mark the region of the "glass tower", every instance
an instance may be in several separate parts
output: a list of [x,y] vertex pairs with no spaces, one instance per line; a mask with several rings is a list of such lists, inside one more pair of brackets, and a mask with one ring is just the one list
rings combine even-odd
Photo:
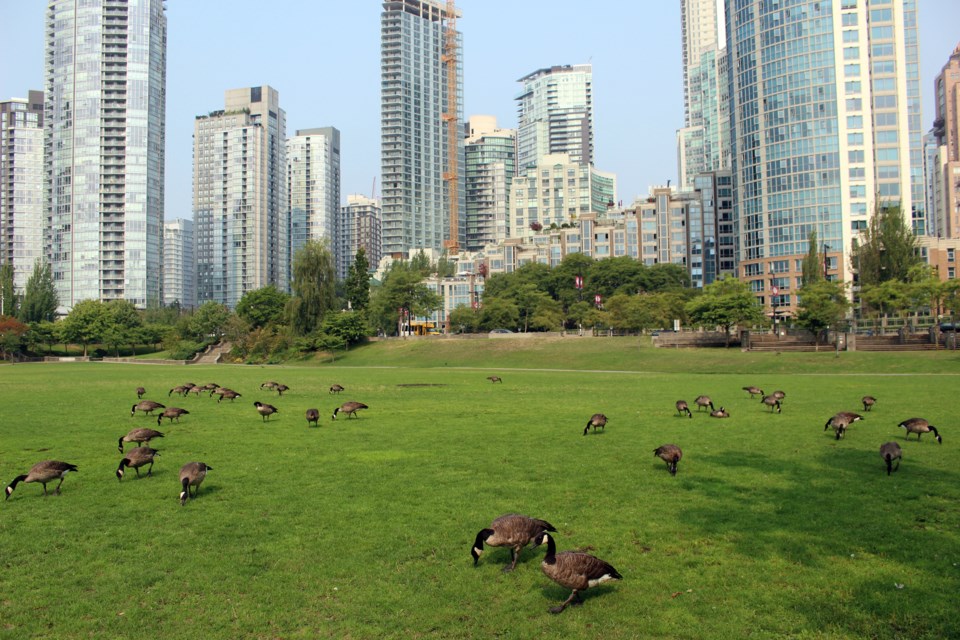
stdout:
[[335,260],[338,277],[345,277],[348,265],[338,249],[340,198],[340,131],[332,127],[297,130],[296,135],[287,140],[287,172],[290,224],[290,249],[291,263],[298,250],[309,240],[326,240]]
[[516,99],[518,104],[517,161],[518,171],[523,172],[534,166],[546,155],[567,154],[573,163],[592,165],[594,148],[592,89],[592,64],[558,66],[538,70],[520,79],[523,89]]
[[63,312],[85,299],[125,299],[142,308],[160,302],[161,245],[164,202],[164,163],[166,40],[165,4],[163,0],[49,0],[46,12],[45,99],[45,196],[49,237],[47,243],[54,281]]
[[[488,121],[474,116],[470,120],[471,135],[466,141],[465,151],[466,163],[466,197],[467,251],[481,251],[485,246],[502,241],[508,236],[509,222],[509,203],[510,183],[516,172],[516,131],[497,129],[495,119]],[[475,123],[486,123],[488,127],[474,127]]]

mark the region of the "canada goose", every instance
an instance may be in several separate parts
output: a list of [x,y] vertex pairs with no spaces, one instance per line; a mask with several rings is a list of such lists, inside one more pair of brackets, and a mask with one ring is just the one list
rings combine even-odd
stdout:
[[361,409],[365,409],[369,408],[367,405],[359,402],[349,401],[334,409],[332,419],[336,419],[338,413],[342,412],[348,415],[348,417],[358,417],[356,412]]
[[132,406],[131,411],[131,416],[134,416],[137,410],[144,412],[147,415],[151,414],[154,410],[165,408],[165,405],[149,400],[141,400],[140,402]]
[[195,394],[198,398],[203,391],[206,391],[205,387],[201,386],[194,386],[189,389],[188,389],[187,393],[191,393]]
[[291,389],[286,385],[284,384],[278,384],[275,389],[278,393],[278,395],[282,397],[284,391],[287,391]]
[[586,424],[583,435],[586,436],[591,426],[592,426],[595,432],[598,427],[604,429],[608,419],[603,413],[594,413]]
[[175,418],[179,424],[179,417],[191,413],[187,410],[176,407],[170,407],[165,409],[162,413],[158,415],[157,421],[158,427],[161,423],[163,418],[167,418],[172,423]]
[[502,385],[502,380],[500,376],[488,376],[487,379],[493,383],[501,383]]
[[825,424],[824,431],[832,427],[835,432],[835,436],[836,440],[840,440],[845,435],[845,431],[853,421],[847,413],[838,413],[827,420]]
[[654,450],[654,455],[662,459],[666,464],[668,469],[672,475],[676,475],[678,462],[682,459],[682,451],[677,445],[671,444],[665,444]]
[[143,395],[145,395],[146,391],[144,387],[136,387],[136,392],[138,399],[142,399]]
[[318,427],[319,414],[320,416],[318,409],[314,408],[306,410],[305,416],[308,423],[313,422]]
[[724,407],[720,407],[719,409],[711,412],[709,417],[720,418],[729,418],[729,414]]
[[208,391],[214,390],[215,389],[220,388],[220,385],[216,383],[211,383],[204,384],[201,388],[201,390]]
[[756,395],[764,396],[765,394],[763,390],[758,387],[754,386],[749,386],[741,388],[750,394],[751,400]]
[[187,382],[182,385],[184,388],[188,390],[191,389],[197,385],[191,382]]
[[276,389],[279,383],[278,383],[274,381],[269,381],[265,382],[260,385],[260,389],[269,389],[271,390]]
[[865,411],[871,411],[873,406],[876,402],[876,398],[869,395],[867,395],[862,398],[861,402],[862,402]]
[[212,397],[214,395],[222,395],[226,391],[230,391],[230,389],[226,387],[217,386],[216,388],[210,390],[208,397]]
[[273,414],[278,412],[278,409],[272,405],[268,404],[260,403],[259,401],[255,401],[253,404],[262,417],[264,422],[267,421],[268,417]]
[[[181,506],[183,506],[188,498],[197,496],[200,485],[203,481],[207,472],[214,469],[203,462],[191,462],[184,465],[181,469],[179,474],[179,478],[182,489],[179,497]],[[189,486],[195,488],[191,497]]]
[[931,425],[928,421],[922,418],[911,418],[900,423],[897,427],[904,427],[907,432],[907,439],[910,433],[917,433],[919,442],[922,433],[933,432],[935,438],[938,443],[942,444],[942,439],[935,426]]
[[711,411],[715,408],[710,397],[705,395],[700,395],[695,399],[695,403],[698,407],[698,411],[704,408],[709,406]]
[[60,495],[60,487],[67,473],[71,471],[78,471],[77,466],[69,463],[53,460],[46,460],[37,463],[31,467],[27,474],[17,476],[6,488],[6,499],[10,498],[18,483],[22,482],[29,483],[38,482],[42,484],[44,489],[44,496],[48,496],[46,484],[58,478],[61,479],[55,490],[55,494]]
[[781,400],[772,395],[767,396],[763,396],[761,400],[762,404],[770,407],[772,413],[775,408],[777,413],[781,413]]
[[334,394],[338,394],[343,391],[345,390],[344,387],[339,384],[332,384],[329,390],[329,393]]
[[152,468],[155,456],[159,454],[158,450],[148,447],[137,447],[127,452],[124,458],[121,460],[116,472],[119,481],[121,481],[124,474],[124,467],[135,468],[138,477],[140,476],[139,467],[149,464],[147,476],[152,476]]
[[[887,442],[880,446],[880,454],[886,463],[887,473],[888,477],[892,471],[898,470],[900,462],[902,459],[902,451],[900,445],[895,442]],[[892,462],[893,460],[897,461],[897,467],[892,467]]]
[[776,398],[782,402],[785,398],[785,392],[781,390],[775,390],[771,395]]
[[834,415],[842,417],[848,420],[850,424],[859,421],[863,420],[863,416],[854,412],[842,411]]
[[132,430],[127,434],[119,438],[118,445],[119,452],[123,453],[123,447],[124,443],[133,442],[139,446],[144,443],[148,443],[154,438],[163,438],[164,434],[156,430],[149,428],[138,428]]
[[243,395],[231,389],[225,389],[219,394],[218,403],[222,402],[223,399],[227,399],[232,402],[237,398]]
[[185,386],[176,386],[170,389],[168,393],[168,397],[172,396],[173,393],[177,393],[180,397],[185,397],[188,392],[189,392],[190,388]]
[[489,528],[481,529],[477,535],[471,551],[475,567],[486,543],[491,546],[512,548],[512,564],[503,568],[504,572],[512,571],[516,566],[519,556],[523,549],[541,533],[545,531],[557,531],[554,527],[546,521],[517,514],[506,514],[494,519]]
[[685,411],[689,418],[692,418],[692,414],[686,401],[682,400],[678,400],[675,404],[678,414],[678,416],[682,416]]
[[550,613],[559,614],[570,604],[579,605],[583,603],[579,592],[611,580],[619,580],[623,578],[609,563],[589,554],[573,551],[568,551],[557,554],[555,543],[551,535],[544,530],[534,541],[536,545],[547,543],[547,552],[541,564],[542,573],[561,586],[572,589],[571,595],[560,606],[549,608]]

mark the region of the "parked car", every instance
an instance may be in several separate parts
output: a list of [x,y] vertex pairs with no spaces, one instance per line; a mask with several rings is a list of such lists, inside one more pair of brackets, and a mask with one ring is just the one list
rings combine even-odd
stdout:
[[495,329],[490,331],[489,333],[492,334],[510,334],[514,333],[514,332],[508,329],[504,329],[500,328],[502,329]]

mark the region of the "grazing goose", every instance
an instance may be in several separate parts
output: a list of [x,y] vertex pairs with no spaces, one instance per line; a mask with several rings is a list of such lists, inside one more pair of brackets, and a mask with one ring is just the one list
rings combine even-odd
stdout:
[[46,460],[37,463],[31,467],[27,474],[20,475],[13,479],[11,483],[6,487],[6,499],[9,499],[19,482],[30,483],[38,482],[43,485],[44,491],[44,496],[48,496],[46,484],[59,478],[60,481],[55,490],[55,494],[60,495],[60,487],[67,473],[73,471],[78,471],[77,466],[66,462],[51,460]]
[[765,394],[763,390],[758,387],[754,386],[747,386],[742,388],[742,389],[750,394],[750,398],[753,399],[755,395],[765,396]]
[[501,383],[502,385],[502,380],[500,376],[488,376],[487,379],[493,383]]
[[282,384],[278,384],[275,388],[275,389],[278,393],[278,395],[282,397],[284,391],[287,391],[291,389],[286,385]]
[[781,413],[781,400],[773,395],[771,395],[762,397],[761,402],[765,405],[770,407],[772,413],[775,408],[777,413]]
[[220,403],[225,399],[229,400],[232,402],[237,398],[243,395],[231,389],[224,389],[220,394],[217,402]]
[[785,398],[785,392],[781,390],[775,390],[771,395],[776,398],[782,402]]
[[558,584],[572,590],[571,595],[560,606],[549,608],[550,613],[558,614],[571,604],[580,606],[583,602],[579,592],[611,580],[619,580],[623,578],[609,563],[589,554],[572,551],[568,551],[557,554],[555,543],[551,535],[544,530],[534,541],[536,545],[547,543],[547,552],[541,564],[544,574]]
[[185,397],[186,395],[192,387],[180,386],[176,386],[170,389],[168,393],[168,397],[172,396],[173,393],[177,393],[180,397]]
[[221,387],[221,385],[214,383],[211,382],[206,384],[201,387],[201,390],[206,391],[211,391],[217,389]]
[[165,405],[149,400],[143,400],[131,407],[131,416],[135,415],[136,411],[140,411],[147,415],[151,414],[154,410],[165,408]]
[[[902,459],[902,451],[900,445],[895,442],[887,442],[880,446],[880,455],[885,460],[888,477],[892,471],[898,470],[900,462]],[[898,461],[896,467],[892,467],[892,461],[894,460]]]
[[313,422],[318,427],[319,414],[319,410],[315,408],[307,409],[305,415],[308,423]]
[[729,418],[729,414],[724,407],[720,407],[719,409],[711,412],[709,417],[718,418]]
[[175,418],[179,424],[179,417],[183,415],[188,415],[190,412],[184,409],[176,407],[168,407],[160,414],[158,414],[157,423],[159,427],[163,418],[167,418],[172,423]]
[[824,427],[824,431],[832,427],[835,432],[835,436],[836,440],[840,440],[845,434],[845,432],[853,420],[849,416],[844,413],[838,413],[827,420]]
[[678,414],[678,416],[682,416],[685,411],[689,418],[692,418],[692,413],[690,410],[687,402],[683,400],[678,400],[675,404]]
[[871,411],[876,402],[876,398],[869,395],[865,395],[861,401],[863,405],[865,411]]
[[682,451],[677,445],[671,444],[665,444],[654,450],[654,455],[662,459],[666,464],[671,475],[676,475],[678,462],[682,459]]
[[329,390],[330,395],[331,394],[338,394],[343,391],[345,390],[344,387],[339,384],[332,384]]
[[489,528],[481,529],[477,535],[471,551],[475,567],[484,548],[484,543],[491,546],[502,547],[512,547],[512,564],[503,568],[504,572],[512,571],[516,566],[519,556],[523,549],[541,533],[545,531],[556,531],[552,525],[545,521],[517,514],[507,514],[494,519]]
[[922,418],[911,418],[900,423],[897,427],[904,427],[907,432],[907,439],[910,433],[917,433],[919,442],[922,433],[932,432],[937,442],[942,444],[942,439],[935,426],[931,425],[928,421]]
[[265,382],[260,385],[260,389],[268,389],[273,390],[280,384],[274,381],[268,381],[266,382]]
[[149,443],[151,439],[164,437],[164,434],[156,430],[149,428],[138,428],[132,430],[127,434],[119,438],[118,445],[119,452],[123,453],[123,447],[124,443],[133,442],[139,446],[145,443]]
[[848,420],[850,424],[864,419],[863,416],[854,412],[842,411],[834,415],[844,418]]
[[594,413],[586,424],[583,435],[586,436],[591,426],[592,426],[595,432],[598,427],[605,429],[608,419],[603,413]]
[[202,392],[207,390],[205,387],[201,386],[194,386],[190,388],[189,388],[187,392],[188,393],[192,393],[196,395],[198,397]]
[[145,395],[146,391],[144,387],[136,387],[136,392],[138,399],[142,399],[143,395]]
[[152,468],[155,456],[159,454],[158,450],[148,447],[137,447],[127,452],[124,458],[121,460],[116,472],[119,481],[121,481],[124,474],[124,467],[134,468],[140,478],[139,467],[149,464],[147,476],[152,476]]
[[[184,465],[180,471],[179,478],[182,489],[179,497],[181,506],[183,506],[188,498],[197,496],[200,484],[203,482],[207,472],[214,469],[203,462],[191,462]],[[193,496],[190,495],[190,486],[194,487]]]
[[698,407],[698,412],[704,408],[708,407],[711,411],[715,408],[710,397],[705,395],[700,395],[695,399],[695,403]]
[[366,404],[353,401],[349,401],[334,409],[332,419],[336,419],[338,414],[342,412],[348,415],[348,417],[358,417],[356,412],[360,410],[369,408]]
[[255,401],[253,404],[262,417],[264,422],[267,421],[268,417],[273,414],[278,412],[278,409],[272,405],[268,404],[260,403],[259,401]]

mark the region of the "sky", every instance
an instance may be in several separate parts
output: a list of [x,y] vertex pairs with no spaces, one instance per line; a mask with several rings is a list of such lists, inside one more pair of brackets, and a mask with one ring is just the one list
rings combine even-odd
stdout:
[[[166,219],[192,218],[192,141],[194,117],[223,108],[225,90],[268,84],[279,91],[280,104],[286,113],[288,137],[299,129],[332,126],[341,131],[341,190],[344,201],[347,194],[379,195],[380,153],[380,18],[382,3],[376,0],[167,0]],[[576,0],[457,0],[464,46],[464,115],[493,114],[502,128],[516,128],[517,79],[537,69],[564,64],[592,63],[596,168],[618,174],[618,197],[625,205],[648,193],[651,186],[677,182],[675,131],[683,125],[683,110],[679,0]],[[0,99],[26,96],[29,89],[43,90],[44,0],[0,0],[0,59],[5,60],[0,75]],[[960,0],[918,0],[924,133],[933,121],[932,82],[960,40]]]

